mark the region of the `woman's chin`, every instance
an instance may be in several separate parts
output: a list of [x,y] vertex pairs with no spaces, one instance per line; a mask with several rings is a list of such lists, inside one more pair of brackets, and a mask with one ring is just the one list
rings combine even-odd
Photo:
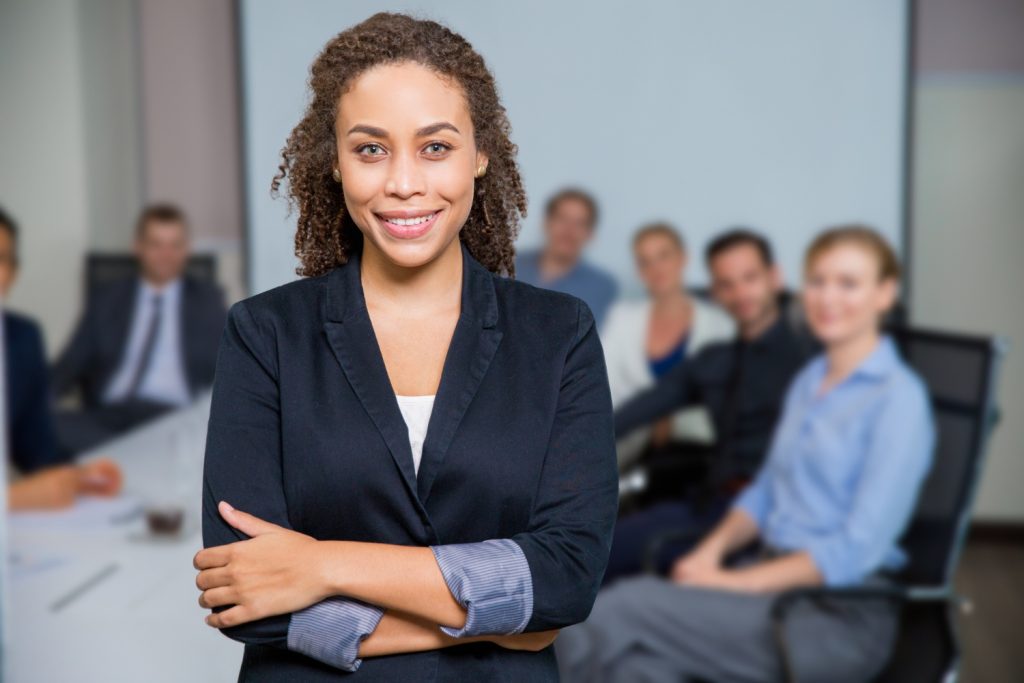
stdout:
[[397,266],[407,268],[417,268],[433,261],[440,256],[451,243],[451,240],[442,239],[443,235],[433,232],[416,239],[396,239],[387,234],[375,235],[374,243],[378,251],[390,262]]

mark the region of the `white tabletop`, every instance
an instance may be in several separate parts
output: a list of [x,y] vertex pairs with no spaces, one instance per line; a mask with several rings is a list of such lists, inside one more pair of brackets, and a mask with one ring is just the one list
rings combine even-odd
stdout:
[[[236,680],[243,647],[203,623],[207,611],[199,607],[192,558],[202,545],[199,521],[201,505],[202,464],[209,404],[208,395],[193,406],[153,422],[88,454],[84,459],[106,456],[118,462],[124,474],[124,492],[116,499],[84,498],[68,511],[9,515],[9,548],[12,558],[9,574],[10,604],[6,612],[10,628],[7,655],[4,662],[4,683],[52,683],[62,681],[114,683],[144,681],[148,683],[219,682]],[[154,539],[146,530],[145,505],[180,502],[186,506],[185,530],[175,539]]]

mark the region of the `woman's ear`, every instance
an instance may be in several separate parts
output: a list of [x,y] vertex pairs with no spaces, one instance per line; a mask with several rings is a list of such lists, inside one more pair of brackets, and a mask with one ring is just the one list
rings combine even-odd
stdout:
[[483,152],[477,150],[476,157],[476,176],[479,177],[485,174],[486,172],[488,161],[488,156]]
[[879,309],[880,313],[884,314],[890,311],[897,301],[899,294],[899,283],[893,278],[886,278],[881,282],[879,294]]

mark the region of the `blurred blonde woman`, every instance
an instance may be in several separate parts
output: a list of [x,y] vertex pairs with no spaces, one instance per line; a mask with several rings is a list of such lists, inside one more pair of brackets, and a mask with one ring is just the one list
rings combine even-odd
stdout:
[[[918,376],[902,361],[892,340],[880,332],[880,319],[896,300],[900,268],[892,250],[876,232],[856,225],[827,230],[812,243],[806,255],[803,301],[809,326],[825,349],[802,369],[791,385],[766,463],[716,528],[672,567],[669,580],[651,577],[620,581],[600,594],[588,622],[563,631],[557,644],[564,682],[658,680],[773,681],[782,679],[782,664],[771,626],[770,609],[777,592],[799,587],[877,585],[905,564],[906,556],[898,545],[933,457],[934,429],[927,391]],[[786,629],[797,680],[834,682],[871,680],[886,662],[896,630],[899,608],[886,602],[818,601],[802,605],[787,621]],[[725,558],[747,548],[742,560],[727,563]]]
[[[674,227],[666,223],[652,223],[642,227],[635,233],[632,244],[637,273],[648,295],[640,299],[621,300],[614,304],[602,329],[602,338],[613,404],[616,408],[637,394],[650,387],[709,343],[730,339],[734,333],[734,325],[730,318],[716,306],[689,295],[684,286],[688,255],[684,239]],[[662,445],[672,438],[709,443],[714,436],[704,408],[692,407],[656,422],[649,430],[640,430],[619,441],[617,449],[621,468],[636,459],[645,444]]]

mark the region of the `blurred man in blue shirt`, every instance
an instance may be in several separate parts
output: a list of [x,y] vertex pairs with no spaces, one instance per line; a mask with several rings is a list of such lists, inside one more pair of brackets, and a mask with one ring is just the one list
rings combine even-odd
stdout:
[[596,201],[587,192],[570,187],[559,192],[548,200],[545,215],[545,244],[542,249],[519,252],[516,262],[516,279],[540,287],[573,295],[585,301],[590,308],[599,328],[608,309],[618,294],[618,285],[613,277],[601,269],[582,260],[583,249],[593,236],[598,221],[598,209]]

